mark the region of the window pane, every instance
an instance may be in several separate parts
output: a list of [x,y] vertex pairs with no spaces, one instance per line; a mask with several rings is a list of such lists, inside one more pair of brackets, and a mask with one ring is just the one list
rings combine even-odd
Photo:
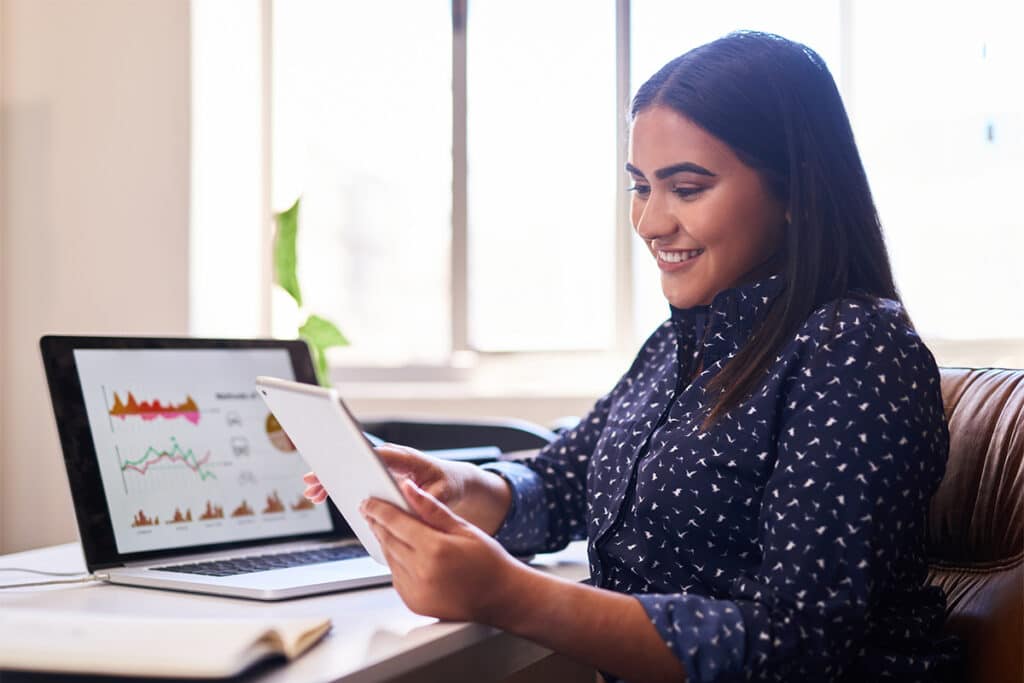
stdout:
[[925,337],[952,339],[1024,337],[1024,276],[1019,262],[1024,245],[1024,224],[1019,207],[1021,180],[1024,176],[1024,90],[1020,87],[1024,50],[1017,34],[1024,16],[1020,3],[980,2],[969,7],[919,1],[855,3],[852,76],[853,124],[885,231],[898,286],[917,327]]
[[263,333],[263,251],[264,245],[262,92],[260,0],[229,2],[194,2],[190,4],[192,108],[191,131],[190,282],[190,334],[203,337],[257,336]]
[[[808,45],[822,56],[841,88],[840,39],[840,17],[838,0],[789,0],[777,2],[764,2],[760,0],[737,0],[714,3],[673,0],[633,0],[631,26],[632,59],[631,64],[631,81],[633,93],[665,63],[691,49],[720,37],[732,31],[743,29],[771,32]],[[668,316],[668,305],[661,293],[659,272],[648,251],[637,241],[633,250],[636,335],[643,339]]]
[[615,163],[616,130],[614,4],[580,0],[521,0],[470,4],[467,35],[468,122],[469,298],[471,345],[486,350],[604,348],[611,344],[614,314],[614,269],[615,193],[621,185]]
[[[376,2],[285,1],[273,3],[273,205],[280,211],[301,195],[299,273],[307,311],[333,318],[354,344],[339,355],[364,361],[400,362],[436,360],[446,356],[450,347],[449,299],[451,179],[451,8],[448,0],[383,0]],[[295,314],[275,305],[275,327],[294,327]]]

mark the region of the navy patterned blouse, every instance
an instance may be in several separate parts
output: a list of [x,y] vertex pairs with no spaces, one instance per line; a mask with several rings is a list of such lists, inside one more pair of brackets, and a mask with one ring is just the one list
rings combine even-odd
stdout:
[[630,369],[590,413],[531,460],[485,465],[510,481],[514,503],[496,537],[508,550],[549,553],[586,537],[592,584],[635,596],[692,681],[768,680],[773,681],[935,680],[958,659],[958,642],[938,638],[945,613],[942,591],[926,586],[925,519],[929,501],[943,474],[949,444],[936,364],[895,301],[862,297],[838,299],[814,312],[765,373],[758,389],[705,432],[700,428],[714,397],[705,387],[749,336],[784,283],[778,276],[718,293],[710,306],[676,309],[644,344]]

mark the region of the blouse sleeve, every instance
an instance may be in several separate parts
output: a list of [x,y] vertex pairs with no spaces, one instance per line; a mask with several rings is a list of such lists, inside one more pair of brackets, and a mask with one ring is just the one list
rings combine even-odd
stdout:
[[765,489],[759,520],[760,566],[734,581],[725,600],[684,594],[636,595],[668,646],[679,657],[692,681],[732,680],[733,676],[758,680],[831,680],[840,677],[861,648],[868,613],[878,606],[878,597],[896,583],[923,585],[923,562],[913,554],[922,552],[927,504],[943,473],[949,443],[935,361],[909,326],[895,315],[880,315],[858,320],[815,349],[793,373],[784,397],[777,439],[777,462]]
[[502,525],[495,534],[495,538],[509,551],[520,553],[554,552],[563,548],[572,540],[578,540],[586,537],[586,471],[591,454],[607,420],[612,400],[613,392],[598,400],[593,408],[574,428],[563,433],[539,452],[534,459],[519,461],[503,461],[482,465],[484,469],[495,472],[508,480],[512,490],[512,505]]

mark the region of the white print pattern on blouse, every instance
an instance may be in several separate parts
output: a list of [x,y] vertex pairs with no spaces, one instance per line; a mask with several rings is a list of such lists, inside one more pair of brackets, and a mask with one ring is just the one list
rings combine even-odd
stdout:
[[644,344],[629,371],[574,429],[566,432],[531,461],[485,465],[510,480],[514,506],[496,537],[509,549],[526,552],[556,551],[572,539],[588,538],[592,584],[636,596],[692,681],[759,680],[932,680],[938,666],[954,663],[959,643],[938,638],[945,610],[941,591],[925,586],[924,525],[928,502],[943,474],[948,444],[937,367],[895,301],[850,296],[816,310],[770,365],[757,390],[705,432],[700,427],[713,401],[706,384],[743,345],[783,285],[779,277],[719,293],[710,306],[679,309]]

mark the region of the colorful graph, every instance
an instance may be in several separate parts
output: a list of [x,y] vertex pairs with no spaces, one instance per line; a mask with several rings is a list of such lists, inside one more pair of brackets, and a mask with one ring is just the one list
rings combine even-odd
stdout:
[[266,419],[265,424],[265,429],[269,439],[274,447],[280,451],[286,453],[292,453],[296,451],[296,448],[281,426],[277,419],[273,414],[269,414]]
[[140,509],[134,518],[132,523],[132,527],[145,527],[159,525],[159,518],[148,518],[143,511]]
[[266,507],[262,510],[262,514],[268,514],[281,513],[285,512],[285,507],[278,495],[276,490],[266,498],[267,503]]
[[207,501],[205,511],[200,515],[199,520],[206,521],[220,519],[224,519],[224,514],[223,507],[219,506],[215,506],[209,501]]
[[175,512],[173,518],[166,524],[178,524],[192,522],[192,514],[190,509],[186,509],[186,514],[183,516],[179,508],[175,508]]
[[298,498],[296,503],[290,505],[291,510],[298,511],[314,509],[315,506],[313,502],[301,495]]
[[247,501],[243,500],[241,504],[234,510],[232,511],[231,516],[233,518],[249,516],[253,516],[255,514],[252,508],[248,506]]
[[127,403],[123,402],[118,393],[114,391],[114,406],[109,411],[110,415],[125,420],[129,417],[136,416],[148,421],[154,420],[158,418],[171,419],[182,417],[194,424],[198,424],[200,419],[199,408],[191,396],[187,395],[184,402],[176,405],[172,404],[164,405],[158,400],[139,402],[130,391],[127,395]]
[[210,470],[204,467],[211,457],[210,451],[201,458],[197,458],[191,449],[183,450],[175,438],[171,436],[172,446],[171,451],[159,450],[153,447],[149,447],[142,457],[137,459],[124,461],[121,465],[122,472],[131,470],[145,476],[151,466],[165,460],[172,463],[181,463],[199,476],[202,481],[211,478],[216,479],[216,475]]

